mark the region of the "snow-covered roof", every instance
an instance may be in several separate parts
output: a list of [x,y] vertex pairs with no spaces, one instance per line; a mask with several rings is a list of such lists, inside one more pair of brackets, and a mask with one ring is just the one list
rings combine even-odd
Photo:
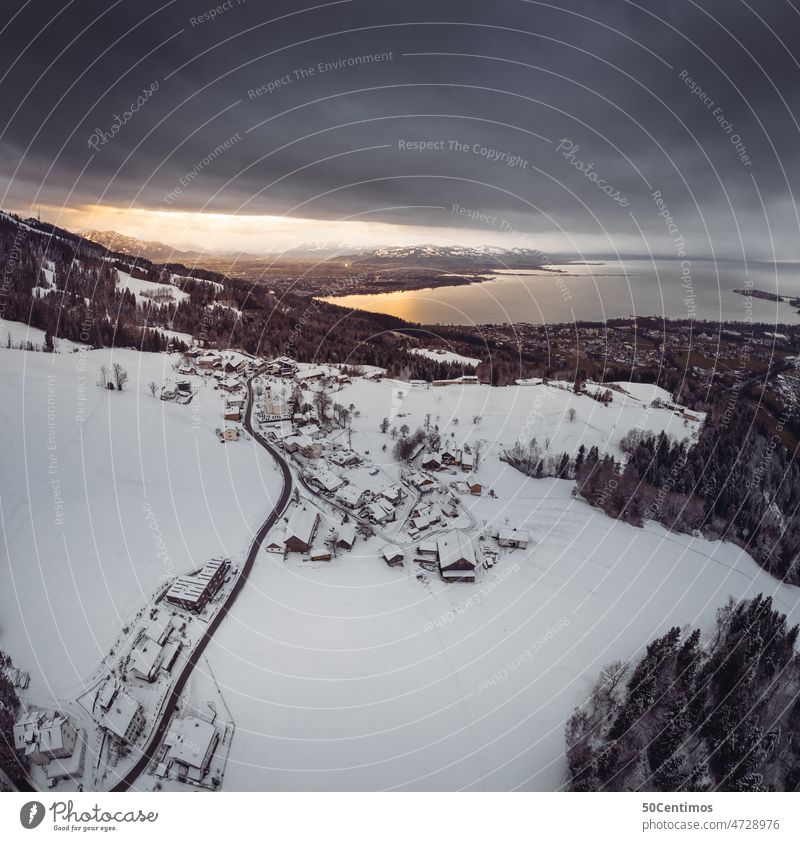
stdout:
[[468,567],[474,568],[477,564],[473,545],[470,541],[462,537],[459,532],[450,532],[437,538],[437,546],[440,567],[443,573],[449,568],[457,565],[463,568]]
[[304,509],[298,508],[295,511],[287,527],[286,532],[287,539],[293,537],[305,543],[310,543],[313,532],[319,515],[315,509],[311,508]]

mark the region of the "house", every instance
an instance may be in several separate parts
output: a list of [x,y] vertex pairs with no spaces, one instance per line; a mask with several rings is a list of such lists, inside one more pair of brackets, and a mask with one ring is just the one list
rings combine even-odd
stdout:
[[351,450],[339,450],[330,455],[330,461],[337,466],[350,466],[357,465],[361,462],[361,458],[356,453]]
[[404,560],[404,552],[400,547],[390,544],[382,548],[381,555],[384,561],[391,567],[402,565]]
[[308,556],[308,561],[324,561],[328,562],[332,560],[332,553],[330,549],[324,548],[317,548],[309,551]]
[[45,765],[54,759],[66,758],[72,755],[78,738],[78,732],[72,723],[69,717],[59,712],[49,713],[38,710],[32,710],[17,720],[12,729],[15,749],[23,752],[25,757],[38,764]]
[[297,508],[291,518],[286,529],[285,547],[286,551],[301,552],[305,553],[309,551],[320,522],[320,516],[316,509],[310,508]]
[[529,534],[528,530],[512,528],[501,528],[498,533],[498,542],[501,547],[516,548],[526,548],[529,540]]
[[356,532],[355,525],[351,523],[345,523],[340,526],[335,546],[349,550],[352,549],[356,539]]
[[175,765],[178,779],[199,782],[206,776],[213,755],[219,741],[219,732],[213,724],[193,716],[186,717],[174,720],[164,740],[167,745],[166,762]]
[[449,582],[475,582],[477,561],[472,543],[458,532],[452,531],[437,538],[437,548],[440,572],[443,579]]
[[302,385],[303,383],[307,383],[313,381],[318,380],[324,377],[326,373],[324,369],[320,367],[313,367],[303,371],[297,371],[295,374],[295,380]]
[[296,361],[286,356],[281,356],[266,364],[266,371],[273,375],[285,378],[291,378],[298,369],[298,365]]
[[224,419],[227,421],[240,422],[242,418],[242,412],[240,407],[236,405],[232,405],[229,401],[226,405],[224,412]]
[[438,548],[435,540],[430,539],[428,540],[422,540],[418,545],[417,550],[418,554],[429,557],[436,558],[438,557]]
[[197,359],[197,366],[202,369],[209,370],[220,365],[217,355],[212,353],[209,353],[202,356]]
[[371,497],[371,492],[367,490],[363,490],[352,484],[341,489],[337,494],[337,498],[342,505],[354,509],[359,508],[368,502]]
[[474,471],[475,467],[475,463],[473,454],[468,452],[463,452],[461,458],[461,467],[463,472],[470,472]]
[[126,743],[133,743],[143,729],[145,722],[145,718],[142,705],[132,696],[124,690],[118,693],[112,705],[105,715],[104,722],[105,727]]
[[226,427],[222,433],[222,439],[226,442],[231,442],[238,441],[240,436],[239,428],[235,427]]
[[440,469],[442,465],[442,461],[440,457],[437,453],[430,452],[423,454],[421,464],[422,467],[427,470],[436,470]]
[[376,524],[382,524],[395,520],[395,510],[388,502],[381,500],[377,500],[368,504],[364,510],[370,521]]
[[70,754],[67,756],[54,758],[48,763],[46,771],[46,777],[49,782],[54,783],[63,780],[79,778],[83,775],[84,758],[85,750],[85,742],[79,733],[77,743]]
[[445,449],[441,451],[440,456],[443,464],[448,466],[453,465],[459,465],[461,461],[461,452],[454,448],[450,449]]
[[152,683],[156,678],[161,667],[164,653],[162,646],[145,637],[143,642],[132,650],[129,661],[129,671],[136,677]]
[[404,492],[401,485],[395,484],[383,489],[380,493],[380,497],[384,499],[395,506],[401,503],[404,497]]
[[471,475],[466,478],[465,483],[467,487],[470,494],[480,496],[482,492],[482,484],[478,481],[474,475]]
[[284,448],[286,452],[297,452],[307,458],[311,459],[320,457],[322,453],[322,446],[320,442],[314,440],[306,435],[294,435],[287,437],[284,441]]
[[435,481],[432,477],[421,472],[416,472],[409,476],[407,481],[420,493],[425,494],[433,491],[436,485]]
[[166,593],[167,602],[193,612],[200,612],[219,590],[231,563],[226,559],[212,559],[194,574],[179,576]]
[[284,402],[267,398],[264,402],[260,415],[261,422],[269,423],[290,420],[292,419],[292,412],[290,407]]
[[97,706],[104,711],[108,710],[117,694],[118,688],[115,678],[109,677],[105,682],[97,694]]
[[286,549],[285,542],[286,542],[285,531],[273,529],[270,533],[270,535],[262,545],[265,551],[281,555],[285,554]]
[[338,476],[329,471],[324,471],[312,476],[309,480],[310,483],[315,485],[322,491],[331,493],[343,486],[344,480]]

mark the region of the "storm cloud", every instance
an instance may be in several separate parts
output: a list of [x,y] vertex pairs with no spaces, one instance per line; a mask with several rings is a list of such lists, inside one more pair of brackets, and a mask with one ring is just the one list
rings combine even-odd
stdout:
[[283,215],[326,220],[355,219],[435,229],[459,227],[470,240],[510,231],[580,253],[670,253],[681,236],[691,254],[771,259],[797,258],[798,217],[794,199],[800,146],[800,13],[790,0],[676,0],[672,3],[582,0],[473,2],[430,0],[384,3],[353,0],[329,3],[186,0],[32,2],[4,11],[0,26],[0,158],[5,208],[107,206],[156,210]]

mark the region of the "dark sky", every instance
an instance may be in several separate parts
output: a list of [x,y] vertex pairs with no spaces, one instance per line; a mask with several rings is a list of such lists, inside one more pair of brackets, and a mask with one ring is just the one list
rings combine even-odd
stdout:
[[[30,2],[0,12],[0,168],[5,208],[97,205],[246,214],[287,214],[318,219],[358,218],[404,225],[464,228],[464,240],[492,239],[508,224],[526,235],[513,244],[571,244],[576,251],[674,252],[676,236],[684,236],[689,253],[788,259],[800,257],[794,200],[800,151],[800,16],[795,0],[636,0],[553,0],[552,4],[517,0],[417,0],[328,3],[229,1],[214,20],[191,23],[214,5],[208,0]],[[113,124],[153,82],[158,90],[110,136]],[[400,148],[401,141],[444,141],[444,147],[418,152]],[[471,221],[452,212],[453,204],[488,215],[490,221]],[[248,92],[287,76],[289,81],[256,97]],[[360,63],[319,71],[319,64],[351,59]],[[666,205],[676,222],[671,234],[659,213]],[[240,138],[211,159],[208,153],[238,133]],[[89,140],[98,128],[110,138],[90,149]],[[381,62],[364,63],[362,58],[390,52]],[[487,150],[520,163],[489,159]],[[652,199],[659,190],[665,206]]]

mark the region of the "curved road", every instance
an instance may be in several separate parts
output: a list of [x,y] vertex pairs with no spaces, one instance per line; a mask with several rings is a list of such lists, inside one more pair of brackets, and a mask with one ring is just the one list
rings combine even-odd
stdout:
[[132,767],[110,790],[114,792],[128,791],[153,758],[155,751],[165,736],[169,722],[176,708],[181,693],[215,631],[227,614],[246,583],[264,539],[283,512],[288,502],[292,487],[292,479],[288,464],[281,454],[272,447],[261,434],[253,428],[251,420],[253,404],[252,382],[261,372],[260,368],[247,380],[248,402],[244,425],[249,434],[257,441],[275,458],[283,474],[283,487],[279,500],[255,535],[240,574],[225,601],[218,610],[191,652],[184,668],[173,684],[171,691],[163,707],[160,721],[153,731],[140,757]]

